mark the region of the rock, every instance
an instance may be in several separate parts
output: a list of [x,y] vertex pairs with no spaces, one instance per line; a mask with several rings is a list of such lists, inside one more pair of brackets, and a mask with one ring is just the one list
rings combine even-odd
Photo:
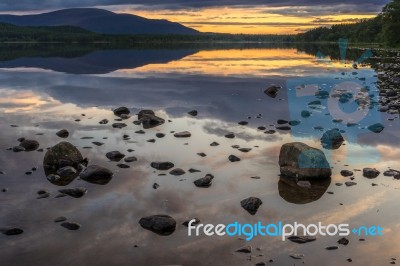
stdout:
[[344,237],[340,239],[336,242],[339,244],[344,245],[348,245],[349,244],[349,240],[346,238]]
[[76,187],[78,188],[68,189],[62,189],[58,190],[60,193],[65,194],[72,197],[77,198],[79,198],[83,196],[87,193],[87,189],[82,187]]
[[55,224],[56,223],[62,222],[67,220],[67,218],[63,216],[59,216],[61,217],[57,217],[56,219],[54,219]]
[[20,152],[25,151],[25,148],[24,148],[20,146],[14,146],[12,149],[13,152]]
[[276,97],[278,93],[281,88],[282,87],[278,86],[273,85],[269,87],[263,92],[267,95],[272,98],[276,98]]
[[400,174],[400,171],[391,169],[390,170],[386,170],[383,174],[385,176],[391,176],[393,177],[399,174]]
[[56,133],[56,134],[58,137],[63,138],[68,138],[69,134],[68,130],[64,129],[61,130]]
[[237,123],[240,125],[244,125],[242,126],[247,125],[248,125],[248,122],[246,121],[241,121]]
[[336,246],[329,246],[324,249],[328,250],[336,250],[339,248]]
[[[56,145],[50,148],[46,153],[44,157],[43,164],[44,169],[48,180],[52,183],[56,185],[63,186],[67,185],[73,181],[79,174],[83,166],[87,164],[87,160],[84,160],[79,150],[69,142],[61,142]],[[74,175],[61,177],[62,176],[57,175],[57,171],[62,168],[67,166],[71,166],[77,171]]]
[[200,223],[200,220],[197,218],[193,218],[191,219],[190,219],[182,223],[182,225],[186,226],[187,228],[188,226],[190,221],[194,219],[196,221],[192,222],[192,225],[196,225]]
[[155,115],[154,111],[150,110],[141,110],[138,115],[138,119],[142,124],[144,129],[147,129],[155,127],[165,123],[165,120]]
[[196,110],[191,110],[193,111],[189,111],[188,114],[192,116],[197,116],[198,115],[198,111]]
[[301,112],[301,116],[304,118],[307,118],[311,116],[311,112],[307,111],[308,110],[304,110]]
[[60,225],[63,227],[69,230],[78,230],[81,226],[80,224],[73,222],[64,222]]
[[209,145],[214,147],[216,146],[219,146],[219,143],[215,142],[213,142]]
[[339,173],[343,176],[346,177],[353,176],[354,174],[352,171],[348,170],[343,170]]
[[182,169],[180,168],[176,168],[172,170],[169,172],[171,175],[178,176],[186,174],[184,173],[186,172]]
[[35,140],[26,139],[21,142],[20,142],[19,146],[23,147],[25,150],[26,151],[33,151],[38,149],[39,147],[39,142]]
[[281,147],[279,158],[280,171],[282,175],[290,177],[299,178],[329,178],[331,175],[331,169],[327,160],[324,154],[321,150],[311,147],[303,143],[297,142],[285,144]]
[[197,155],[199,155],[201,157],[206,157],[207,155],[205,153],[201,152],[202,153],[197,153]]
[[125,155],[118,151],[111,151],[106,154],[106,157],[111,161],[118,162],[124,158],[125,156]]
[[252,251],[252,246],[248,245],[246,246],[244,246],[236,250],[236,252],[243,253],[251,253]]
[[113,111],[116,116],[127,115],[131,114],[130,113],[130,110],[126,107],[120,107],[113,110]]
[[252,215],[255,215],[259,207],[262,203],[262,201],[258,198],[254,197],[250,197],[246,199],[245,199],[240,202],[242,207]]
[[323,148],[332,150],[337,149],[343,144],[344,140],[344,139],[339,130],[340,129],[331,129],[333,130],[329,130],[324,133],[321,139],[321,143],[323,147]]
[[164,133],[156,133],[156,137],[158,138],[162,138],[166,136],[165,135]]
[[302,244],[315,241],[316,239],[316,237],[314,236],[291,236],[287,238],[289,239],[289,240],[296,243]]
[[289,122],[289,121],[281,119],[278,119],[277,122],[277,124],[281,125],[286,124]]
[[113,123],[112,126],[114,128],[122,129],[123,128],[127,126],[127,124],[123,123]]
[[291,130],[291,127],[289,126],[279,126],[275,128],[278,130],[287,131]]
[[175,133],[174,136],[178,138],[187,138],[191,136],[191,133],[187,131],[182,131],[184,132]]
[[241,161],[241,159],[234,155],[230,155],[228,158],[229,161],[232,162],[236,162]]
[[145,134],[145,131],[141,130],[137,131],[135,131],[135,133],[140,134]]
[[378,123],[374,124],[368,127],[368,131],[369,130],[375,133],[379,133],[383,131],[384,127],[381,123]]
[[381,171],[379,171],[374,168],[364,168],[363,171],[363,176],[369,178],[377,178],[375,177],[379,176],[380,172]]
[[152,162],[151,165],[151,167],[156,169],[159,170],[168,170],[174,167],[174,164],[170,162]]
[[9,236],[22,234],[25,231],[21,230],[23,229],[12,227],[8,228],[0,228],[0,231],[5,235]]
[[96,142],[93,142],[91,143],[97,146],[101,146],[105,144],[104,143],[95,141]]
[[393,176],[394,179],[399,180],[400,180],[400,174],[397,174]]
[[296,259],[302,259],[306,256],[303,254],[301,254],[293,253],[289,255],[291,258]]
[[129,156],[131,157],[126,157],[125,156],[124,161],[128,163],[137,161],[137,158],[133,156]]
[[155,143],[157,141],[154,139],[150,139],[146,141],[150,143]]
[[139,224],[144,228],[153,232],[160,235],[164,235],[164,236],[172,234],[175,230],[176,226],[176,221],[171,217],[167,215],[154,215],[150,216],[144,217],[139,220]]
[[352,181],[349,181],[345,182],[345,185],[348,187],[352,186],[357,185],[357,183]]
[[96,165],[90,165],[80,174],[80,178],[85,181],[90,183],[102,185],[109,183],[113,176],[113,172],[110,170],[106,168]]
[[251,148],[239,148],[238,150],[242,152],[246,153],[252,150]]
[[117,167],[124,169],[130,168],[130,166],[126,164],[117,164]]
[[229,133],[225,135],[226,138],[230,138],[231,139],[235,138],[235,134],[233,133]]
[[297,120],[291,120],[293,121],[289,121],[288,124],[291,126],[298,126],[301,122]]
[[213,178],[214,178],[214,176],[210,174],[207,174],[205,177],[195,180],[194,183],[197,187],[207,188],[211,186]]
[[56,174],[62,178],[71,178],[77,175],[77,171],[74,167],[70,166],[66,166],[57,170]]
[[200,172],[202,171],[196,169],[190,168],[188,171],[191,173]]
[[154,188],[152,189],[157,189],[161,186],[157,183],[154,183],[152,187]]
[[108,124],[109,120],[108,119],[104,119],[100,121],[99,120],[99,124]]

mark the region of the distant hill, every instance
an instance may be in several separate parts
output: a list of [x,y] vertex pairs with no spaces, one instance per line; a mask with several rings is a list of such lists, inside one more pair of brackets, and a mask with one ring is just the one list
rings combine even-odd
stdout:
[[0,23],[7,23],[19,26],[75,26],[92,32],[104,34],[181,34],[188,35],[200,33],[195,30],[177,23],[171,22],[167,20],[161,20],[147,19],[139,16],[127,14],[118,14],[105,10],[93,8],[72,8],[46,13],[31,15],[0,15]]

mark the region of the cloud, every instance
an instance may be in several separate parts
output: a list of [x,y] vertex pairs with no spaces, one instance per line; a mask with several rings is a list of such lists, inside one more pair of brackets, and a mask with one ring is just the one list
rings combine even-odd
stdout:
[[[330,1],[328,5],[326,1],[320,0],[302,0],[298,1],[292,0],[286,0],[282,1],[276,0],[263,1],[255,0],[206,0],[202,1],[194,0],[170,0],[166,1],[162,0],[73,0],[69,1],[51,0],[45,0],[41,1],[33,0],[23,0],[19,1],[9,0],[3,0],[0,4],[0,10],[5,11],[23,11],[66,8],[77,7],[109,6],[130,5],[136,5],[145,7],[165,9],[186,9],[201,8],[221,6],[244,6],[242,7],[255,6],[284,7],[312,7],[311,9],[316,11],[325,9],[336,10],[336,6],[353,6],[355,10],[372,11],[378,11],[389,1],[385,0],[370,0],[366,1],[362,0],[354,0],[346,1],[334,0]],[[343,12],[349,11],[349,9],[348,8],[340,10]],[[290,8],[283,11],[286,12],[290,11]]]

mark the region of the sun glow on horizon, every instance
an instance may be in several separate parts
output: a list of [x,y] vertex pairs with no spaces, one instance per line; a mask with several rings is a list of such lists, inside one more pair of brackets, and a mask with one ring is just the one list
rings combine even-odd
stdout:
[[201,32],[228,33],[237,34],[294,34],[306,31],[310,29],[322,26],[329,26],[334,24],[349,23],[355,22],[361,19],[373,18],[377,14],[358,13],[360,14],[339,14],[325,13],[319,14],[304,10],[300,8],[296,11],[296,7],[220,7],[185,10],[143,9],[133,6],[117,6],[119,7],[109,9],[118,13],[126,13],[140,16],[151,19],[164,19],[182,24],[195,29]]

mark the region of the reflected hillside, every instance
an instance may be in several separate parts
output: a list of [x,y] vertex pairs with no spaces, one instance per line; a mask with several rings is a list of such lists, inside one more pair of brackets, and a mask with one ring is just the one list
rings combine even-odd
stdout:
[[41,49],[35,49],[35,47],[23,47],[21,48],[12,48],[6,53],[0,55],[0,68],[37,68],[72,74],[106,74],[121,69],[132,69],[144,66],[150,64],[164,64],[175,60],[179,60],[189,55],[196,53],[195,49],[167,49],[145,50],[141,49],[127,50],[108,49],[94,50],[97,48],[74,47],[75,49],[60,47],[51,47],[50,51]]

